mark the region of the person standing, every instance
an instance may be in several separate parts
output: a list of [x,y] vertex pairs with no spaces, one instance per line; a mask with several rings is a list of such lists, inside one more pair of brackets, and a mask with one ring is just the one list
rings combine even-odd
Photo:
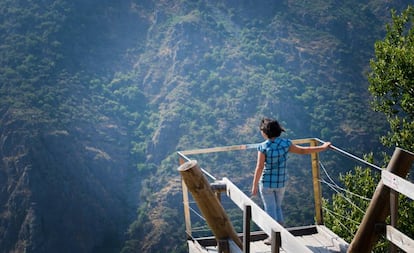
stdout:
[[268,118],[263,118],[260,123],[260,130],[265,141],[259,144],[257,154],[258,154],[251,192],[253,196],[259,191],[266,212],[281,225],[284,226],[284,222],[283,213],[281,208],[284,195],[287,178],[287,168],[286,170],[287,157],[289,152],[299,154],[309,154],[323,151],[329,148],[331,143],[326,141],[323,145],[311,147],[298,146],[289,139],[279,137],[284,130],[276,120]]

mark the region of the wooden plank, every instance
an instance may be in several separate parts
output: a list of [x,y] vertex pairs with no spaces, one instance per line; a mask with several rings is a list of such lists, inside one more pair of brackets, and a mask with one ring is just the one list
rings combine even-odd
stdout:
[[297,236],[311,235],[312,234],[318,233],[318,231],[315,225],[311,225],[309,226],[296,227],[288,228],[287,229],[292,235]]
[[393,227],[388,225],[386,227],[386,236],[389,241],[390,241],[395,245],[407,252],[414,252],[414,240],[413,240]]
[[281,241],[281,237],[280,232],[277,232],[272,230],[271,237],[271,253],[280,253]]
[[[262,241],[251,242],[251,249],[250,253],[271,253],[271,249],[269,245],[267,245]],[[283,252],[282,249],[281,252]]]
[[318,247],[321,252],[341,252],[339,247],[335,240],[331,238],[329,238],[319,233],[317,234],[312,235],[312,239],[318,242],[319,244],[320,245],[315,245],[315,247]]
[[250,253],[250,245],[251,235],[250,231],[251,223],[251,206],[247,205],[245,205],[243,211],[243,253]]
[[300,241],[311,249],[313,253],[327,253],[324,251],[322,251],[321,247],[322,247],[319,241],[314,238],[314,235],[309,235],[300,237]]
[[321,141],[315,138],[305,138],[303,139],[296,139],[292,140],[292,143],[297,144],[309,144],[313,142],[319,142]]
[[347,252],[349,245],[346,241],[334,233],[324,225],[319,225],[317,226],[318,232],[318,234],[325,236],[327,238],[329,238],[335,242],[340,250],[340,252]]
[[203,247],[199,244],[198,243],[197,241],[189,240],[187,241],[189,253],[208,253],[208,251]]
[[314,235],[309,235],[298,237],[299,240],[309,248],[312,252],[317,253],[339,253],[346,252],[339,249],[339,248],[335,243],[331,241],[330,242],[328,238],[325,238],[318,234],[312,234]]
[[[204,237],[199,237],[195,239],[197,242],[199,244],[204,247],[211,246],[215,246],[217,245],[217,241],[215,237],[213,236],[208,236]],[[250,240],[251,242],[262,241],[267,238],[267,235],[262,231],[254,231],[250,233]],[[239,233],[241,234],[238,234],[239,238],[243,238],[243,234]],[[190,240],[195,240],[193,239],[192,239]]]
[[414,184],[388,171],[384,170],[382,170],[381,175],[383,183],[387,186],[396,191],[397,191],[414,200]]
[[182,151],[179,153],[182,153],[184,155],[204,154],[209,153],[220,152],[229,151],[240,150],[244,150],[248,148],[252,148],[251,144],[249,145],[239,145],[227,146],[210,148],[198,149]]
[[183,200],[184,208],[184,215],[185,219],[186,231],[187,234],[190,238],[192,236],[191,219],[190,213],[189,202],[188,190],[186,185],[183,179],[181,177],[182,187]]
[[[316,222],[318,225],[323,224],[322,203],[322,198],[321,181],[320,174],[319,161],[319,157],[318,153],[312,153],[311,155],[312,175],[312,179],[314,195],[315,216]],[[312,141],[310,145],[310,146],[314,147],[318,145],[316,141]]]
[[[255,149],[260,144],[258,143],[254,143],[252,144],[248,144],[236,145],[217,147],[211,148],[195,149],[191,150],[179,151],[183,156],[187,155],[202,154],[218,152],[233,151],[238,150]],[[295,144],[308,144],[312,142],[310,141],[315,141],[317,140],[313,138],[309,138],[307,139],[299,139],[293,140],[291,141]]]
[[252,219],[266,234],[271,235],[272,231],[280,232],[281,234],[282,247],[285,252],[298,253],[298,252],[305,253],[311,253],[312,251],[304,245],[299,242],[291,233],[278,223],[254,202],[247,196],[236,186],[227,178],[223,178],[223,182],[227,185],[227,196],[241,209],[243,209],[244,205],[251,205]]
[[[381,180],[378,185],[371,200],[363,218],[348,248],[348,253],[367,253],[371,252],[373,247],[381,236],[374,232],[375,224],[385,222],[386,217],[390,214],[389,208],[383,208],[390,205],[390,188],[384,185],[383,180]],[[399,148],[396,148],[387,167],[388,171],[404,178],[408,173],[414,160],[414,154]]]

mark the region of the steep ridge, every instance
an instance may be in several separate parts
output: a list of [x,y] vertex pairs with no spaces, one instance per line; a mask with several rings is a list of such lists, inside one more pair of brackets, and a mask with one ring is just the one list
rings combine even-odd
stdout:
[[[185,251],[184,247],[176,248],[178,243],[182,243],[176,228],[184,232],[184,225],[180,217],[171,218],[169,214],[181,209],[180,204],[174,201],[163,202],[160,206],[157,201],[166,197],[163,193],[168,189],[168,198],[180,199],[179,186],[171,187],[171,183],[177,176],[174,172],[176,162],[173,151],[177,150],[256,142],[261,140],[256,130],[258,119],[264,115],[279,118],[288,129],[287,135],[291,138],[315,136],[332,141],[339,146],[361,152],[382,150],[377,138],[386,130],[381,116],[370,111],[366,79],[365,75],[376,39],[380,39],[391,8],[403,9],[407,3],[403,1],[390,3],[376,1],[360,2],[315,1],[311,2],[283,1],[278,3],[266,1],[239,1],[235,3],[218,1],[169,3],[161,0],[152,16],[152,24],[147,37],[147,44],[152,46],[143,54],[145,61],[137,61],[135,76],[144,86],[143,92],[150,97],[151,106],[159,112],[155,130],[148,148],[154,163],[161,163],[146,182],[154,195],[146,197],[135,224],[131,226],[130,238],[123,252],[133,252],[133,248],[140,248],[147,252],[161,252],[168,248],[172,251]],[[311,210],[304,207],[313,205],[306,202],[306,171],[295,171],[291,173],[294,185],[286,205],[287,211],[296,215],[288,222],[298,225],[313,221]],[[236,162],[217,159],[205,163],[209,168],[218,172],[215,176],[231,175],[244,187],[248,188],[252,168],[223,166]],[[139,242],[147,235],[155,236],[153,241]],[[139,229],[147,224],[148,235]],[[158,217],[156,224],[146,219]],[[155,55],[152,62],[148,62],[149,55]],[[336,169],[335,173],[351,168],[345,168]],[[298,210],[295,201],[303,207]],[[168,146],[176,149],[162,149]]]
[[[5,0],[0,5],[0,113],[0,252],[186,252],[179,180],[175,150],[257,142],[262,139],[257,131],[257,120],[266,115],[279,118],[286,127],[289,139],[314,136],[330,140],[342,147],[349,147],[360,153],[382,150],[377,137],[387,130],[381,116],[369,111],[369,97],[365,75],[375,39],[380,39],[391,8],[403,9],[409,1],[349,1],[342,3],[335,1],[151,1],[97,1],[19,1]],[[251,157],[240,157],[230,165],[228,156],[206,159],[206,164],[220,176],[229,176],[246,189],[251,181]],[[292,177],[296,186],[285,205],[288,210],[295,210],[295,203],[303,203],[306,171],[294,170]],[[295,211],[289,222],[299,224],[312,217],[306,210]]]

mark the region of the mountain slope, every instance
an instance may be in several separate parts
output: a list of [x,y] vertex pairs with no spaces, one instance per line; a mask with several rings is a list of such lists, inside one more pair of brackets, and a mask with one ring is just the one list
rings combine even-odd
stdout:
[[[262,116],[277,117],[287,129],[286,136],[290,138],[319,137],[359,153],[382,150],[378,138],[387,128],[381,117],[370,110],[365,73],[372,53],[374,41],[381,38],[391,8],[404,9],[409,1],[347,1],[343,4],[336,1],[151,1],[110,0],[68,1],[7,1],[0,2],[0,157],[0,252],[186,252],[179,179],[175,151],[185,149],[258,142],[261,138],[257,130],[257,123]],[[227,176],[248,190],[255,156],[238,157],[236,162],[232,156],[223,155],[201,160],[219,177]],[[292,181],[301,187],[292,190],[286,204],[288,210],[296,209],[294,204],[304,200],[306,169],[292,171]],[[308,210],[300,210],[289,218],[290,224],[302,224],[313,217]]]
[[[2,162],[0,168],[1,181],[0,202],[0,252],[115,252],[120,250],[126,228],[135,213],[137,202],[138,180],[130,180],[137,177],[135,163],[131,157],[130,132],[125,118],[115,112],[113,106],[118,103],[110,98],[105,98],[105,92],[100,87],[109,65],[114,69],[118,64],[120,45],[103,32],[96,29],[100,25],[108,27],[98,22],[101,18],[112,18],[109,5],[105,5],[98,16],[99,20],[94,20],[86,14],[77,11],[93,3],[57,1],[27,2],[15,1],[2,1],[1,6],[2,25],[1,30],[1,105],[0,151]],[[97,41],[117,49],[110,59],[95,61]],[[80,42],[93,29],[101,36],[94,44],[95,36]],[[70,17],[79,17],[83,17],[83,32]],[[102,46],[97,54],[102,57],[105,51]],[[98,6],[96,1],[90,8]]]
[[[147,183],[151,185],[167,185],[174,176],[174,154],[162,147],[175,146],[177,150],[254,142],[261,140],[256,129],[258,120],[263,115],[277,117],[286,125],[290,139],[314,136],[333,141],[335,145],[354,150],[358,153],[383,150],[377,139],[385,129],[381,116],[369,111],[369,97],[365,75],[375,39],[381,38],[390,7],[382,2],[353,3],[313,2],[303,6],[289,0],[280,5],[275,3],[243,1],[237,5],[217,1],[206,3],[192,3],[186,2],[174,5],[166,2],[157,5],[147,39],[152,47],[144,53],[144,59],[148,59],[148,54],[156,55],[155,62],[137,61],[136,81],[144,85],[144,92],[151,97],[151,104],[160,111],[159,120],[148,151],[157,154],[156,161],[168,155],[155,174]],[[234,165],[234,161],[218,160],[203,160],[203,165],[211,167],[217,177],[229,175],[244,187],[250,180],[244,180],[242,175],[249,177],[253,167],[223,166],[226,162]],[[149,241],[145,240],[145,252],[161,250],[162,246],[173,245],[177,240],[175,220],[167,220],[172,225],[170,230],[161,222],[149,225],[157,232],[152,247],[147,249]],[[156,212],[161,208],[166,212],[172,212],[180,209],[176,202],[158,203],[151,196],[141,213]],[[311,210],[302,210],[290,222],[297,224],[312,222]],[[296,208],[289,206],[289,201],[296,202],[295,198],[303,199],[304,188],[295,190],[297,195],[287,200],[287,210]],[[304,185],[306,172],[295,172],[296,186]],[[157,193],[165,190],[152,186],[157,200],[161,197]],[[140,237],[132,233],[133,241]],[[404,6],[402,2],[395,5],[400,8]],[[138,219],[145,223],[145,219]]]

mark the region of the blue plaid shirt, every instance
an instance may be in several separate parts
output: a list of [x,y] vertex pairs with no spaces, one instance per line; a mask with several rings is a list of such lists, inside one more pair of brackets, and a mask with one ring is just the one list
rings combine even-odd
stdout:
[[265,166],[260,180],[264,187],[271,188],[280,188],[285,187],[285,183],[287,180],[287,173],[286,169],[287,157],[289,149],[292,143],[290,139],[276,138],[273,140],[267,140],[262,143],[258,146],[257,150],[265,155]]

